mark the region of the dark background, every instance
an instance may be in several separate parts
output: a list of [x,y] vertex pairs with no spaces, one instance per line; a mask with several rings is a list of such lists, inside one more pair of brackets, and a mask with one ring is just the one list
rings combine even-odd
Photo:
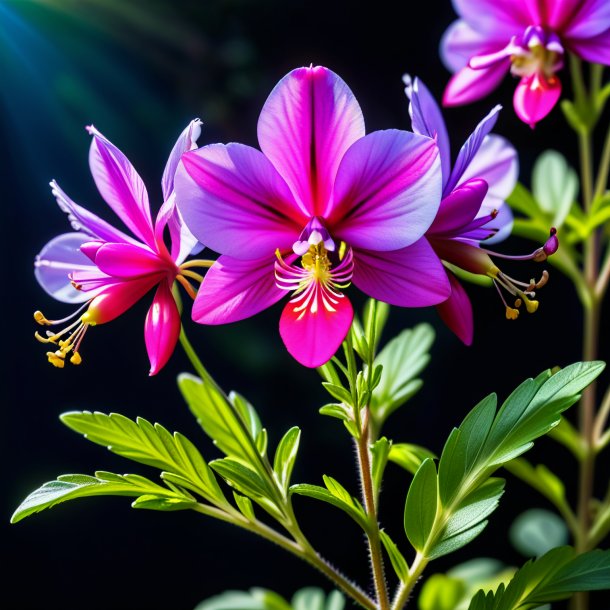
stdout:
[[[287,596],[306,584],[331,588],[320,574],[278,548],[232,527],[189,512],[163,513],[131,510],[127,498],[87,499],[65,504],[9,527],[10,514],[30,491],[62,473],[91,473],[97,469],[152,475],[145,467],[125,461],[69,431],[58,420],[60,412],[76,409],[118,411],[130,417],[139,415],[185,433],[210,460],[219,455],[187,411],[174,383],[177,373],[191,368],[179,348],[165,370],[151,379],[141,332],[148,298],[113,323],[90,331],[82,347],[83,366],[56,370],[46,363],[45,347],[34,341],[33,310],[40,309],[53,318],[68,314],[70,307],[53,301],[36,285],[31,268],[34,257],[47,240],[69,228],[46,186],[53,177],[76,200],[113,223],[114,218],[97,193],[88,170],[86,124],[94,124],[127,154],[147,183],[153,208],[161,203],[160,176],[171,146],[187,122],[198,115],[204,123],[200,144],[234,140],[254,145],[259,110],[273,85],[291,68],[312,63],[329,66],[347,81],[362,106],[369,130],[410,127],[401,76],[406,71],[423,78],[435,95],[440,96],[448,76],[438,57],[439,38],[455,16],[448,0],[400,3],[378,0],[359,9],[355,2],[323,0],[209,0],[205,1],[25,0],[0,3],[0,117],[2,184],[2,326],[4,337],[2,445],[3,451],[2,553],[5,561],[3,596],[9,607],[51,610],[130,608],[189,610],[204,598],[230,588],[269,587]],[[551,268],[551,281],[541,294],[540,312],[508,323],[495,291],[469,286],[476,317],[475,343],[467,349],[442,325],[434,310],[392,310],[386,340],[399,330],[428,320],[438,334],[422,392],[390,420],[385,432],[397,441],[419,443],[439,452],[451,428],[486,394],[496,390],[502,399],[525,378],[554,365],[565,365],[580,359],[581,313],[571,284]],[[272,448],[289,426],[300,425],[304,434],[293,481],[320,483],[323,472],[332,475],[357,494],[353,449],[341,425],[316,413],[327,400],[316,372],[304,369],[286,355],[277,330],[280,304],[253,319],[225,327],[199,327],[187,320],[187,330],[207,367],[225,389],[237,389],[255,404],[269,432]],[[508,81],[483,102],[445,112],[455,151],[483,115],[498,101],[506,106],[495,130],[509,137],[520,151],[522,181],[528,184],[533,159],[547,147],[559,148],[575,163],[575,141],[558,111],[532,131],[514,117],[510,102],[514,84]],[[364,539],[357,527],[331,509],[300,497],[294,501],[305,532],[330,560],[370,590]],[[479,555],[496,557],[514,566],[525,561],[508,544],[507,528],[517,514],[528,506],[548,507],[546,501],[508,475],[507,491],[488,528],[473,544],[429,567],[429,574]],[[381,506],[381,522],[404,550],[408,548],[402,533],[402,513],[409,476],[390,465]],[[570,454],[543,438],[529,457],[535,462],[545,460],[564,475],[570,498],[575,496],[575,471]],[[534,245],[513,238],[501,246],[504,251],[528,252]],[[525,280],[542,269],[525,266],[514,270]],[[352,288],[350,295],[357,304],[363,302]]]

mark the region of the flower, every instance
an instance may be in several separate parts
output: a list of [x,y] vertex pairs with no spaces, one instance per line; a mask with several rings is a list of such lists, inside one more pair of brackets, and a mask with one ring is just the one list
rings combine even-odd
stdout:
[[441,192],[438,148],[431,138],[393,129],[365,134],[363,117],[356,99],[343,80],[324,66],[294,69],[277,84],[264,105],[258,123],[259,150],[238,143],[209,145],[183,155],[176,177],[179,210],[195,237],[222,255],[205,276],[192,310],[193,320],[206,324],[222,324],[247,318],[276,303],[287,292],[292,294],[281,315],[280,334],[290,354],[306,367],[317,367],[330,359],[347,334],[353,317],[353,308],[343,291],[351,281],[367,295],[392,304],[408,307],[433,305],[449,297],[449,284],[440,263],[423,235],[437,213]]
[[[182,221],[175,205],[174,176],[180,156],[184,151],[195,148],[202,122],[194,119],[180,135],[169,157],[162,179],[163,202],[154,224],[151,217],[148,195],[141,178],[124,154],[92,126],[86,128],[92,136],[89,160],[92,176],[102,197],[136,237],[129,236],[71,200],[55,181],[51,182],[52,191],[61,210],[67,213],[74,232],[59,235],[46,244],[35,260],[35,275],[45,291],[59,301],[82,304],[74,313],[60,320],[49,320],[38,310],[34,318],[42,326],[54,326],[71,322],[59,332],[47,331],[46,336],[36,335],[40,341],[58,346],[47,354],[50,363],[63,369],[67,355],[72,364],[81,364],[80,347],[87,328],[111,321],[123,313],[156,286],[156,292],[145,321],[145,342],[150,362],[150,376],[158,373],[172,354],[180,333],[180,315],[172,293],[173,281],[178,280],[195,294],[185,277],[192,273],[179,266],[198,243]],[[164,231],[168,227],[172,244],[169,250],[164,241]]]
[[565,50],[587,61],[610,65],[610,3],[606,0],[514,0],[510,2],[499,2],[495,0],[453,0],[454,8],[461,18],[453,23],[445,33],[441,45],[441,54],[445,64],[454,74],[445,90],[443,104],[449,106],[465,104],[483,97],[495,88],[508,71],[520,78],[513,100],[515,110],[520,119],[532,127],[549,113],[561,95],[561,83],[556,73],[563,68]]
[[[450,329],[468,346],[472,343],[474,329],[472,306],[464,289],[451,269],[490,277],[499,291],[509,319],[517,319],[520,306],[524,304],[528,312],[534,312],[538,306],[534,291],[545,284],[549,275],[545,270],[540,281],[521,282],[503,274],[489,256],[509,259],[542,261],[557,250],[558,242],[554,229],[546,244],[529,255],[512,257],[481,248],[481,242],[486,245],[503,240],[509,235],[512,227],[512,214],[505,200],[515,187],[518,174],[518,159],[514,147],[501,136],[490,134],[497,120],[501,107],[497,106],[482,120],[460,149],[452,169],[449,136],[440,110],[430,92],[420,80],[405,75],[405,91],[410,101],[409,109],[414,132],[436,137],[441,158],[443,193],[439,211],[425,235],[435,252],[448,265],[446,270],[452,289],[451,297],[437,306],[440,316]],[[516,298],[513,306],[507,304],[500,287]]]

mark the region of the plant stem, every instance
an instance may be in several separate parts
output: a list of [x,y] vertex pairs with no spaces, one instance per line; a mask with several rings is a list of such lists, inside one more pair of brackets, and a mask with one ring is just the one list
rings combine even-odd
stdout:
[[356,442],[361,483],[365,509],[369,519],[369,527],[367,534],[372,569],[377,598],[380,610],[389,610],[390,606],[382,556],[380,535],[375,497],[373,486],[369,442],[368,422],[369,418],[368,408],[364,408],[361,433]]
[[427,565],[429,560],[425,558],[422,554],[418,552],[409,571],[409,577],[407,581],[402,583],[398,589],[392,603],[391,610],[401,610],[406,604],[413,589]]

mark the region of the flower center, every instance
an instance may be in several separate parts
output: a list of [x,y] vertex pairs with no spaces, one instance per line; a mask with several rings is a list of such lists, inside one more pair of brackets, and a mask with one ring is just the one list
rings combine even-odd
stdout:
[[547,33],[540,26],[527,28],[523,36],[513,41],[513,52],[510,57],[511,61],[511,73],[516,76],[528,78],[536,77],[552,84],[556,72],[562,68],[564,50],[558,37],[553,33]]

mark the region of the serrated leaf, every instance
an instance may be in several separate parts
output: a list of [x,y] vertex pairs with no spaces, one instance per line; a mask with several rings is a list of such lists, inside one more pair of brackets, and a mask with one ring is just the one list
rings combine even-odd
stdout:
[[579,186],[578,174],[569,166],[562,154],[554,150],[547,150],[539,156],[534,165],[532,176],[532,191],[542,210],[549,214],[552,226],[560,227],[568,214],[577,195]]
[[561,518],[552,512],[542,509],[529,509],[518,516],[514,521],[509,529],[509,538],[516,549],[527,557],[537,557],[542,555],[554,548],[565,545],[569,537],[569,533],[565,524]]
[[376,496],[379,493],[385,468],[390,454],[392,443],[385,437],[380,437],[371,447],[372,463],[371,467],[372,475],[373,489]]
[[186,437],[179,433],[170,434],[160,423],[153,425],[142,417],[135,421],[116,413],[108,414],[84,411],[63,413],[60,418],[63,423],[92,442],[106,447],[112,452],[137,462],[158,468],[165,471],[164,476],[167,480],[197,493],[217,506],[226,506],[227,502],[213,474],[197,449]]
[[134,474],[120,475],[101,471],[92,476],[79,474],[63,475],[59,476],[57,480],[48,482],[30,494],[26,498],[16,510],[11,519],[11,523],[15,523],[30,515],[68,500],[87,497],[102,496],[127,496],[136,497],[140,496],[162,498],[185,502],[190,502],[190,506],[182,506],[189,509],[194,503],[188,496],[178,493],[156,484],[145,478]]
[[412,474],[415,474],[423,461],[427,458],[435,459],[437,456],[426,448],[417,445],[404,443],[392,443],[389,455],[389,460],[400,466]]
[[380,535],[381,541],[387,553],[395,573],[402,582],[407,582],[409,575],[409,567],[404,557],[396,545],[385,531],[381,530]]
[[429,324],[424,323],[418,325],[412,329],[405,330],[385,345],[374,361],[374,366],[383,366],[383,373],[379,383],[373,392],[370,405],[371,412],[379,427],[390,414],[410,399],[421,387],[422,383],[417,377],[427,365],[430,359],[429,350],[434,340],[435,335],[434,330]]
[[282,487],[287,491],[290,484],[290,480],[298,450],[300,437],[301,432],[299,428],[295,426],[287,431],[279,443],[275,454],[273,468],[277,476]]
[[350,516],[363,530],[368,531],[369,529],[368,519],[363,507],[357,500],[348,495],[346,499],[340,497],[332,493],[327,489],[316,485],[306,484],[297,484],[290,487],[290,493],[306,496],[325,502],[334,506],[340,509]]
[[405,531],[408,539],[417,551],[423,551],[436,518],[438,495],[438,480],[435,466],[433,460],[426,458],[417,471],[409,488],[405,505],[404,520]]

